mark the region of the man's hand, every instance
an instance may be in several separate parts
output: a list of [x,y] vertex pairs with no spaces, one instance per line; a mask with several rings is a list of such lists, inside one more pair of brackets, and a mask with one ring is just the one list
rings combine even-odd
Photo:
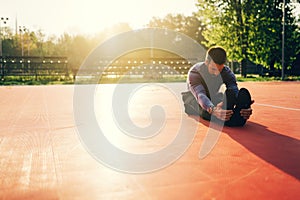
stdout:
[[[247,109],[241,109],[240,113],[243,118],[247,120],[248,119],[249,119],[252,114],[252,110],[251,107]],[[254,102],[254,101],[253,99],[251,102],[251,106]]]
[[233,115],[233,111],[231,110],[226,110],[222,109],[223,103],[222,101],[221,103],[217,104],[217,107],[216,105],[214,112],[213,110],[212,115],[216,116],[219,119],[224,121],[228,121],[231,117]]

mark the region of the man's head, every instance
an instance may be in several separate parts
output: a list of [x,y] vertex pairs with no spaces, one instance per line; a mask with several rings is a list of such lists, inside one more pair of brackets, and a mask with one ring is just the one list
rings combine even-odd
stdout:
[[209,73],[216,76],[220,74],[220,73],[224,67],[224,65],[227,59],[226,52],[222,47],[212,47],[207,51],[205,63],[208,67]]

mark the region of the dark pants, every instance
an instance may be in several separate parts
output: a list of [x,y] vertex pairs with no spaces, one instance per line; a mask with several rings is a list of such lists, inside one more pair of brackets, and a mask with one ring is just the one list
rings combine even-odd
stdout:
[[[224,122],[224,125],[234,127],[243,126],[246,122],[247,120],[243,118],[240,114],[241,109],[250,107],[249,103],[245,106],[240,103],[241,101],[245,101],[244,99],[239,99],[239,94],[237,98],[232,90],[226,90],[224,94],[220,93],[214,96],[211,100],[212,101],[214,105],[216,105],[221,102],[223,102],[223,109],[229,110],[233,110],[234,113],[230,119],[230,120]],[[201,117],[206,120],[212,120],[212,118],[214,122],[218,122],[222,123],[222,121],[218,119],[214,116],[211,116],[207,111],[202,109],[193,95],[189,90],[188,92],[184,92],[182,93],[182,97],[184,104],[185,108],[185,112],[189,115],[196,115]],[[246,100],[250,102],[252,100],[250,99]],[[245,89],[243,88],[243,90],[247,90]]]

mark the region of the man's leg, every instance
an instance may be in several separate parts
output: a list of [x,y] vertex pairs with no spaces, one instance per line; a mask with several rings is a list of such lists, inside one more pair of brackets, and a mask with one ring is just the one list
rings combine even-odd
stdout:
[[210,120],[211,119],[211,115],[206,111],[202,109],[200,105],[198,103],[196,99],[190,91],[186,91],[188,92],[182,92],[182,99],[184,103],[185,111],[188,115],[192,115],[199,116],[206,120]]
[[182,93],[182,98],[184,105],[185,109],[185,113],[187,113],[189,115],[199,115],[200,110],[199,105],[197,101],[193,95],[190,91],[186,91],[188,92],[182,92],[181,95]]
[[226,96],[227,101],[228,101],[227,105],[227,109],[233,109],[234,113],[230,120],[225,122],[225,125],[228,126],[243,126],[246,122],[247,120],[243,118],[240,114],[241,109],[245,109],[250,108],[251,102],[251,96],[248,90],[244,88],[241,88],[236,99],[236,101],[235,108],[231,103],[233,98],[231,92],[225,94],[230,96]]
[[235,105],[237,104],[237,99],[236,95],[234,91],[230,89],[227,89],[224,94],[223,99],[223,109],[228,110],[233,110]]

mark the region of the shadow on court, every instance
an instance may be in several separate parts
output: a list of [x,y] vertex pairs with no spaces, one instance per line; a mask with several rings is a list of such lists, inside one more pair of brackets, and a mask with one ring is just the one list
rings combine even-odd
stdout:
[[294,138],[271,131],[265,126],[252,122],[248,122],[244,127],[238,128],[234,128],[224,127],[223,132],[230,136],[234,140],[242,145],[251,152],[265,161],[271,164],[286,173],[300,180],[300,163],[299,159],[300,151],[300,142],[298,139]]
[[[246,148],[250,152],[254,154],[266,162],[274,166],[285,173],[295,178],[300,181],[300,163],[299,159],[300,151],[300,140],[269,130],[268,127],[254,122],[248,121],[244,127],[228,127],[224,126],[222,132],[228,135],[234,140]],[[209,127],[209,121],[204,120],[196,116],[189,116],[205,126]]]

